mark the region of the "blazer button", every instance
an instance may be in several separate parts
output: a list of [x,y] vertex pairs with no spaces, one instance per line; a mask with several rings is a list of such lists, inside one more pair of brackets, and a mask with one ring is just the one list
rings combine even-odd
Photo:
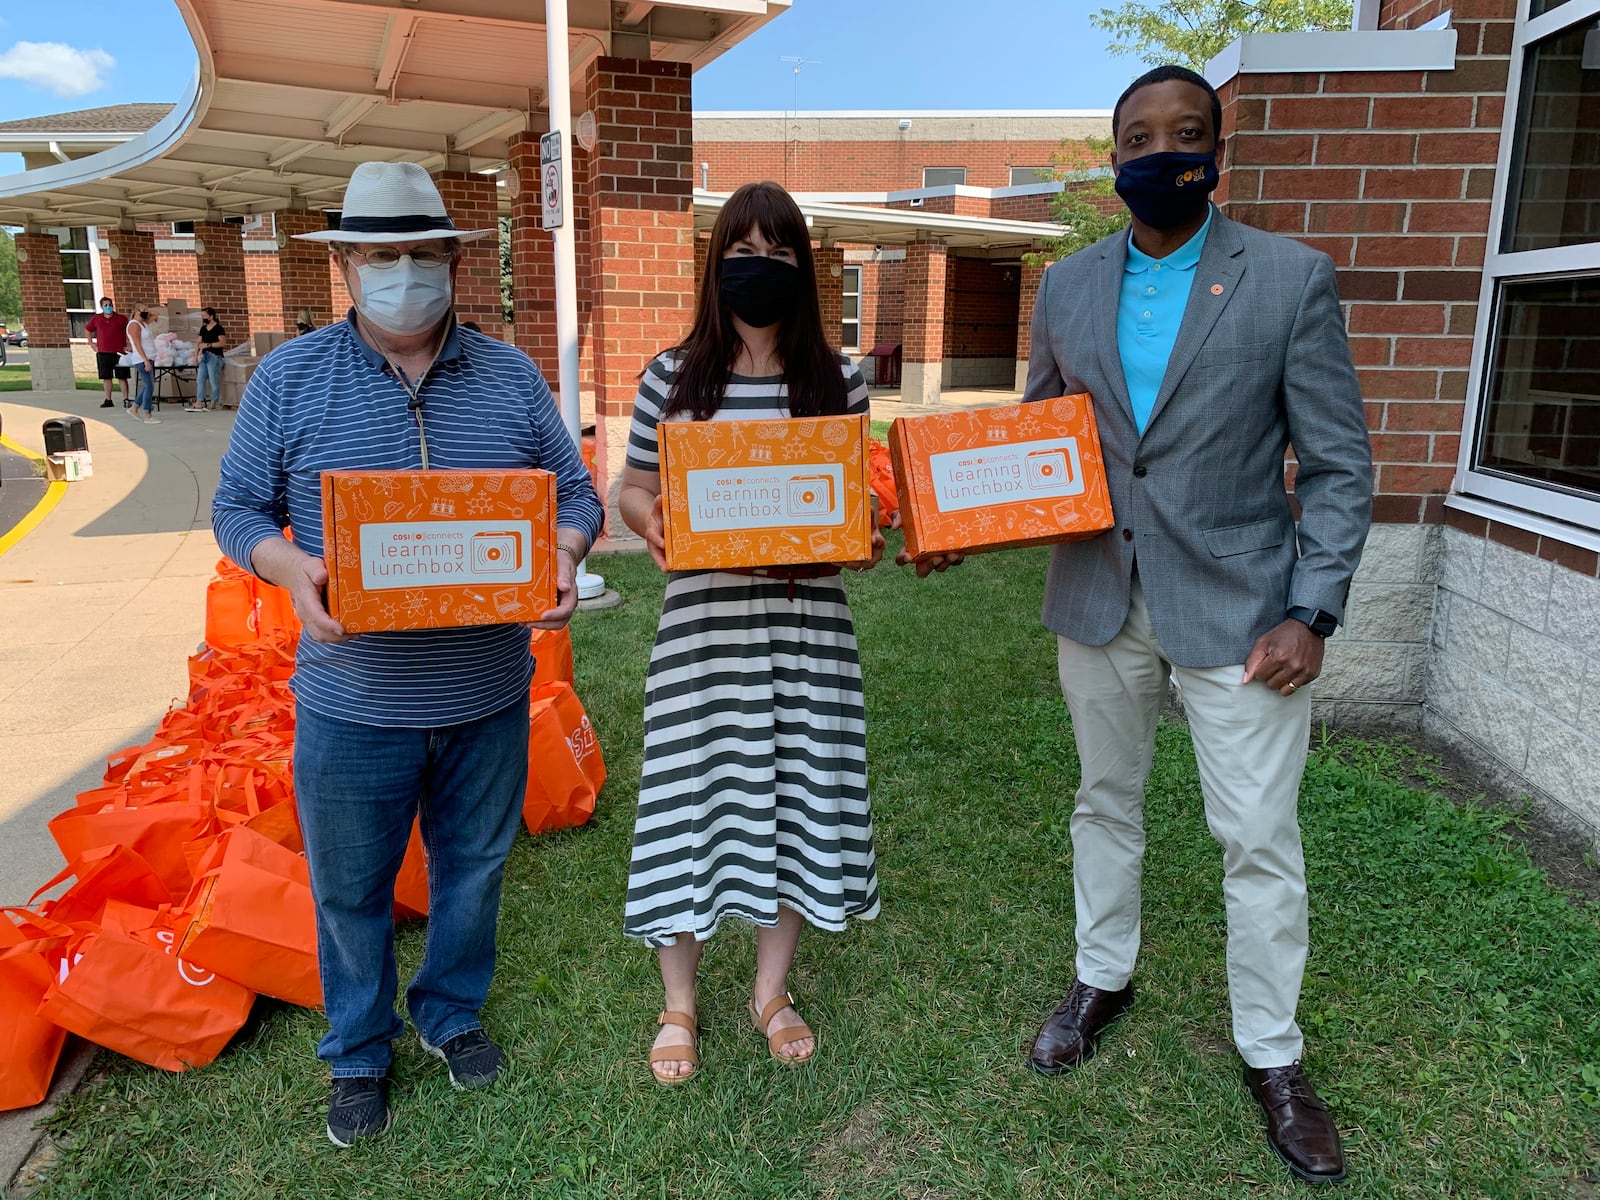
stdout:
[[1141,465],[1133,468],[1133,476],[1137,478],[1144,478],[1147,473],[1147,468]]
[[1128,528],[1123,528],[1123,537],[1125,541],[1132,541],[1134,536],[1132,530]]

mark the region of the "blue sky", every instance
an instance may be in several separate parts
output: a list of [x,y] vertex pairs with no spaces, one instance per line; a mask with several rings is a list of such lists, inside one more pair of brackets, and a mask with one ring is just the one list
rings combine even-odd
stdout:
[[[696,109],[787,109],[797,104],[802,109],[982,109],[1107,108],[1143,64],[1104,53],[1108,36],[1090,26],[1086,17],[1106,0],[996,0],[981,6],[967,0],[794,0],[794,8],[695,76]],[[145,0],[132,21],[127,1],[79,0],[68,3],[6,3],[0,13],[0,121],[133,101],[175,101],[194,71],[194,48],[175,5],[168,0]],[[0,155],[0,175],[21,168],[17,155]],[[809,59],[797,77],[784,55]]]

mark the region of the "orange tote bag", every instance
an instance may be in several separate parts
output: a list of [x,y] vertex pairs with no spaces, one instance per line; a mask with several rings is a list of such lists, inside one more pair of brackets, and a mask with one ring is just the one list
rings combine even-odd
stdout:
[[254,996],[250,990],[182,959],[175,953],[179,935],[171,911],[157,911],[113,901],[106,906],[101,930],[79,933],[53,954],[56,975],[38,1007],[38,1015],[99,1044],[154,1067],[179,1072],[211,1063],[248,1018]]
[[322,993],[318,969],[315,913],[305,858],[247,827],[236,827],[221,833],[201,861],[183,910],[192,918],[177,950],[184,960],[257,992],[307,1007],[321,1007]]
[[51,969],[40,949],[62,942],[73,931],[23,909],[0,910],[0,1111],[31,1107],[45,1100],[68,1032],[49,1020],[34,1015],[51,981]]
[[597,737],[580,701],[568,685],[557,683],[533,688],[530,702],[529,773],[523,808],[524,821],[531,835],[582,825],[592,816],[599,791],[607,776]]

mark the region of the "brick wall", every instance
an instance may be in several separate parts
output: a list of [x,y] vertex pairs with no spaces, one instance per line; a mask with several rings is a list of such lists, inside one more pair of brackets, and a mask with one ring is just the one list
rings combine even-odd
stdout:
[[813,247],[815,281],[819,298],[822,328],[829,345],[837,351],[842,347],[843,296],[842,289],[843,248],[836,245],[828,248]]
[[[221,222],[195,222],[195,237],[204,241],[205,253],[195,255],[199,297],[194,306],[214,308],[234,344],[251,338],[252,324],[240,226]],[[275,311],[270,321],[273,328],[277,323],[277,315]]]
[[302,309],[310,309],[311,324],[319,328],[331,323],[337,317],[332,305],[328,247],[327,243],[298,240],[294,235],[318,232],[326,228],[326,219],[321,212],[282,211],[276,214],[277,230],[285,238],[285,244],[276,257],[279,271],[279,311],[277,323],[263,320],[261,328],[281,328],[288,333],[294,331]]
[[862,309],[863,319],[862,345],[864,352],[879,344],[902,344],[904,334],[905,260],[862,262]]
[[950,317],[945,336],[945,358],[1013,358],[1016,346],[1020,291],[1020,269],[1016,264],[1003,265],[980,260],[952,256],[949,260],[948,289]]
[[709,163],[709,189],[726,193],[745,183],[773,179],[793,191],[882,191],[922,188],[924,167],[966,167],[968,187],[1008,187],[1011,166],[1036,167],[1051,164],[1058,155],[1066,154],[1070,166],[1089,165],[1095,157],[1084,144],[1065,147],[1057,140],[1011,141],[915,141],[897,140],[805,142],[704,142],[694,145],[694,186],[701,185],[700,163]]
[[159,285],[153,234],[144,231],[109,228],[105,232],[108,252],[99,253],[103,292],[114,300],[119,312],[126,314],[139,302],[157,300]]
[[[243,256],[250,326],[256,330],[279,330],[293,333],[294,326],[292,321],[283,329],[283,301],[279,255],[262,252],[247,252]],[[231,338],[233,331],[231,327],[227,327]]]
[[1509,7],[1508,0],[1470,0],[1455,6],[1459,36],[1457,66],[1451,71],[1237,76],[1222,89],[1228,162],[1218,197],[1232,218],[1263,229],[1296,237],[1332,256],[1347,312],[1351,346],[1367,405],[1376,466],[1375,519],[1381,522],[1437,521],[1457,462],[1508,68],[1510,19],[1483,15]]
[[65,292],[60,255],[60,244],[53,235],[20,233],[15,236],[22,298],[24,327],[28,330],[30,349],[69,347],[69,321],[65,308]]
[[[501,297],[499,246],[497,232],[463,244],[454,284],[456,313],[459,319],[476,321],[485,331],[501,329],[503,312]],[[448,213],[458,230],[497,229],[498,215],[496,183],[493,177],[469,172],[443,171],[435,179]]]
[[1034,266],[1024,264],[1020,269],[1015,356],[1019,362],[1027,362],[1031,353],[1031,333],[1033,313],[1039,287],[1045,269],[1044,265]]
[[1448,0],[1382,0],[1379,13],[1379,28],[1389,30],[1404,30],[1417,29],[1456,7]]
[[128,298],[128,310],[137,302],[163,302],[175,298],[183,298],[193,309],[202,306],[198,274],[197,257],[192,251],[156,250],[156,262],[158,283],[153,295]]

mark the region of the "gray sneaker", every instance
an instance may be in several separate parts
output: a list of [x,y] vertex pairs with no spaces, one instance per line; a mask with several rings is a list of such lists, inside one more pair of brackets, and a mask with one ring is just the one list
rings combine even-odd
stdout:
[[496,1081],[504,1060],[504,1053],[479,1028],[455,1035],[439,1046],[432,1045],[424,1038],[418,1037],[423,1049],[447,1063],[452,1084],[456,1089],[474,1089],[488,1086]]
[[357,1077],[333,1079],[326,1130],[329,1139],[336,1147],[347,1148],[359,1140],[378,1136],[387,1130],[391,1122],[391,1113],[387,1105],[388,1078]]

